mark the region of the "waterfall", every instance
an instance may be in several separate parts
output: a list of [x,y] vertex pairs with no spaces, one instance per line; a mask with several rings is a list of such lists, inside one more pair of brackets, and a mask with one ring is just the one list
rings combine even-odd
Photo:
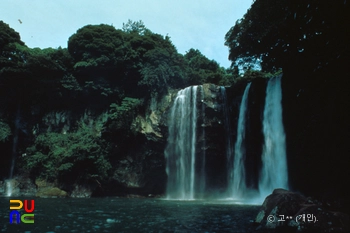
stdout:
[[20,124],[20,108],[18,104],[15,122],[15,128],[13,137],[12,154],[11,164],[10,166],[9,179],[5,181],[6,183],[6,196],[12,196],[13,189],[14,189],[12,180],[13,176],[14,168],[15,164],[15,160],[17,152],[18,139],[18,135]]
[[246,191],[245,170],[245,163],[244,165],[245,157],[245,147],[244,143],[246,123],[246,114],[248,102],[248,96],[250,88],[251,83],[248,83],[246,87],[241,101],[238,121],[237,128],[237,137],[235,145],[234,156],[233,180],[232,187],[233,193],[233,197],[240,198],[244,195]]
[[245,178],[245,147],[244,143],[246,123],[246,116],[248,101],[248,96],[250,88],[251,83],[248,83],[245,89],[241,102],[239,112],[239,116],[237,126],[237,137],[234,149],[234,153],[233,166],[231,165],[232,169],[228,170],[229,174],[229,181],[228,185],[229,193],[230,197],[237,198],[241,198],[245,195],[247,190]]
[[170,111],[169,119],[168,123],[169,127],[168,144],[165,150],[166,166],[166,170],[168,177],[166,193],[167,199],[175,199],[190,200],[195,198],[195,183],[201,179],[196,178],[196,145],[197,137],[196,133],[197,123],[197,86],[191,86],[179,91],[176,97],[173,105]]
[[266,95],[264,112],[263,117],[263,127],[264,143],[262,157],[262,168],[260,178],[259,187],[260,195],[265,196],[271,193],[276,188],[288,188],[288,176],[286,156],[285,134],[282,119],[282,106],[281,102],[282,98],[281,83],[281,76],[270,79],[268,82],[266,90]]

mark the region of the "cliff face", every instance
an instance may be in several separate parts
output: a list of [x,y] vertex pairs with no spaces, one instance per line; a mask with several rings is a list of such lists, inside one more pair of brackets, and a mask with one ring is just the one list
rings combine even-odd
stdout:
[[226,104],[224,100],[226,93],[222,91],[220,86],[209,84],[204,84],[202,87],[200,102],[198,109],[199,113],[197,125],[198,125],[197,134],[199,135],[197,143],[197,156],[204,157],[200,160],[203,160],[205,164],[204,170],[205,182],[205,187],[206,193],[225,191],[227,183],[227,174],[226,170],[227,162],[226,146],[227,142],[227,134],[225,122],[224,109]]
[[[58,187],[67,191],[68,195],[75,196],[136,195],[164,195],[167,179],[164,151],[168,141],[168,134],[169,112],[176,96],[178,90],[170,90],[167,95],[151,99],[142,110],[129,117],[130,125],[128,129],[122,128],[116,132],[110,132],[108,127],[109,121],[108,112],[98,112],[87,109],[78,111],[70,110],[53,110],[46,113],[34,105],[31,112],[23,111],[20,118],[19,141],[17,153],[15,174],[20,175],[16,181],[23,190],[16,190],[23,193],[27,192],[34,193],[35,189],[26,190],[28,185],[20,185],[28,182],[27,178],[32,179],[32,183],[43,183],[37,174],[28,173],[26,168],[22,167],[24,159],[27,155],[28,150],[38,137],[43,134],[52,133],[56,136],[69,134],[78,129],[76,124],[81,124],[92,130],[94,137],[103,139],[108,142],[108,156],[111,166],[109,177],[103,181],[97,177],[82,182],[76,179],[80,173],[73,173],[68,180],[59,180],[59,176],[53,176],[52,182],[45,182],[45,186],[36,185],[38,189],[53,187]],[[227,150],[228,136],[233,142],[236,138],[236,130],[240,103],[246,82],[244,82],[229,88],[224,92],[222,87],[211,84],[201,85],[197,98],[197,129],[196,156],[198,160],[204,161],[205,189],[209,192],[224,192],[227,186],[228,179],[227,168],[228,159]],[[250,101],[252,114],[250,114],[252,133],[261,129],[260,125],[254,126],[255,122],[259,120],[262,103],[258,101],[263,95],[262,87],[265,81],[258,81],[253,85],[254,93]],[[257,159],[253,161],[247,160],[248,170],[257,171],[259,163]],[[250,147],[249,152],[258,159],[259,150],[254,147]],[[257,174],[253,173],[248,177],[255,186]],[[8,144],[2,145],[11,149],[11,139]],[[63,143],[61,141],[52,141],[53,144]],[[49,146],[62,146],[67,150],[67,146],[58,145],[47,145]],[[252,135],[252,141],[257,139]],[[78,172],[84,171],[78,167]],[[37,146],[36,150],[42,149]],[[229,125],[225,121],[229,120]]]
[[349,111],[346,110],[348,105],[349,94],[348,90],[349,84],[349,71],[344,69],[339,69],[339,64],[335,62],[326,68],[309,72],[297,69],[287,72],[283,80],[283,91],[284,120],[287,137],[287,143],[290,180],[293,189],[299,190],[309,195],[322,196],[322,198],[341,196],[345,198],[346,191],[344,184],[348,183],[349,176],[347,173],[348,169],[347,156],[349,149],[347,138],[349,126]]
[[[132,133],[128,137],[122,144],[118,144],[114,150],[117,158],[113,161],[113,175],[109,181],[102,188],[97,188],[93,195],[160,195],[164,194],[167,180],[164,151],[168,142],[168,128],[170,111],[178,90],[171,90],[168,94],[157,99],[151,99],[147,106],[144,114],[137,114],[132,121],[131,128]],[[234,89],[238,92],[230,95],[229,103],[224,103],[222,87],[211,84],[204,84],[199,87],[200,91],[197,94],[197,123],[196,160],[205,162],[204,173],[207,191],[225,191],[227,184],[227,156],[226,151],[227,133],[223,111],[224,111],[225,104],[229,104],[230,114],[229,118],[237,119],[239,104],[245,85],[240,85]],[[234,132],[235,126],[232,125],[231,131]]]
[[[90,151],[86,156],[105,145],[107,159],[110,164],[110,172],[104,180],[93,176],[86,180],[75,180],[85,171],[78,167],[76,173],[72,173],[68,178],[63,176],[63,181],[57,181],[61,176],[51,182],[51,186],[60,188],[72,196],[139,195],[164,195],[166,187],[167,179],[164,151],[168,142],[168,128],[169,112],[176,96],[178,90],[170,90],[166,95],[151,99],[133,114],[128,117],[129,126],[115,131],[109,130],[108,112],[79,109],[79,111],[58,109],[50,109],[46,112],[35,105],[20,109],[14,125],[9,125],[13,135],[6,141],[0,143],[1,150],[7,155],[3,161],[1,169],[4,179],[8,178],[9,169],[14,153],[16,165],[14,172],[18,191],[30,190],[31,193],[40,188],[36,183],[42,183],[35,172],[30,174],[24,162],[37,138],[44,133],[54,132],[53,136],[64,135],[75,132],[78,122],[91,130],[89,135],[95,140],[105,140],[99,147],[82,147]],[[345,194],[343,181],[347,176],[347,166],[345,162],[347,151],[346,134],[348,114],[345,110],[347,93],[346,89],[348,81],[336,73],[334,79],[329,79],[328,74],[314,73],[302,74],[289,72],[282,77],[283,105],[283,120],[286,133],[289,182],[291,188],[303,192],[308,195],[341,195]],[[229,137],[233,146],[237,136],[237,124],[241,99],[248,81],[243,81],[225,89],[225,94],[221,87],[210,84],[203,84],[197,97],[197,127],[196,158],[204,158],[205,164],[206,191],[224,192],[228,182],[228,173],[227,143]],[[262,124],[267,79],[257,78],[252,81],[249,93],[246,124],[245,153],[246,184],[249,188],[258,189],[263,139]],[[67,139],[66,154],[71,153],[69,149],[82,141],[81,134]],[[45,142],[35,148],[45,153]],[[0,190],[5,190],[5,183],[1,182]],[[18,150],[13,151],[15,145]],[[17,129],[17,142],[15,135]],[[50,183],[44,187],[50,187]]]
[[[117,123],[123,126],[116,131],[110,131],[110,116],[109,112],[92,109],[58,109],[50,108],[47,112],[38,105],[33,105],[28,108],[22,108],[18,115],[18,124],[12,127],[18,131],[15,136],[0,145],[7,155],[6,165],[3,170],[3,177],[8,178],[8,168],[15,157],[15,167],[14,172],[17,192],[24,194],[33,195],[37,192],[31,187],[35,185],[40,192],[44,189],[56,187],[66,191],[70,195],[74,196],[135,195],[155,195],[164,194],[167,178],[164,153],[168,137],[168,121],[169,111],[173,103],[177,90],[170,90],[167,95],[150,99],[144,106],[142,110],[137,112],[129,117],[129,127],[125,128],[126,123]],[[198,98],[198,131],[197,156],[205,156],[209,188],[224,187],[226,182],[225,163],[225,131],[223,123],[222,104],[222,94],[219,87],[211,84],[205,84],[202,88],[202,92]],[[51,179],[44,182],[39,173],[31,172],[26,165],[26,159],[31,157],[47,163],[47,159],[57,159],[65,156],[72,157],[76,152],[81,153],[81,149],[89,151],[97,149],[101,150],[102,145],[106,145],[107,155],[111,166],[109,176],[104,180],[92,177],[85,181],[77,179],[92,165],[73,167],[73,172],[69,176],[59,173],[55,174],[56,169],[49,171]],[[95,144],[96,140],[108,142],[94,148],[84,147],[85,143]],[[91,141],[85,142],[85,134],[80,134],[81,128],[88,129]],[[63,152],[56,151],[57,146],[62,148]],[[28,178],[33,185],[28,188]],[[78,161],[87,157],[75,157]],[[1,186],[5,191],[5,182]],[[37,169],[44,169],[39,164]],[[45,182],[44,186],[36,184]],[[15,145],[15,138],[19,139]],[[14,145],[16,150],[11,150]],[[71,149],[76,147],[80,150]],[[90,156],[88,152],[85,156]]]
[[[145,115],[139,115],[133,120],[132,129],[135,135],[135,147],[128,145],[125,149],[125,159],[119,160],[116,164],[113,179],[124,187],[125,193],[139,194],[143,195],[150,194],[164,194],[167,180],[164,151],[168,142],[168,129],[170,118],[170,110],[178,91],[174,90],[167,95],[157,100],[152,100],[148,106]],[[227,185],[227,158],[226,149],[227,137],[225,121],[225,117],[223,113],[225,105],[223,96],[222,87],[211,84],[205,84],[198,87],[196,109],[197,113],[196,128],[196,173],[201,176],[205,176],[205,188],[207,192],[224,192]],[[240,101],[239,95],[243,94],[237,94],[237,99],[230,99],[232,106],[230,109],[232,115],[228,117],[237,118],[239,104],[232,104],[233,102]],[[243,93],[244,89],[243,85],[236,90]]]
[[115,153],[119,155],[119,159],[116,159],[113,165],[113,175],[111,180],[102,191],[106,191],[112,195],[123,195],[127,194],[140,195],[156,195],[163,194],[165,190],[166,180],[164,150],[167,140],[167,120],[169,108],[170,108],[176,91],[171,90],[168,94],[157,99],[151,99],[147,106],[144,114],[138,114],[133,118],[130,130],[132,132],[127,141],[122,144],[117,146],[121,148],[116,148]]
[[[75,196],[106,195],[125,195],[129,193],[162,193],[165,180],[164,158],[163,153],[166,141],[166,112],[173,98],[171,93],[158,99],[151,99],[144,109],[139,109],[130,115],[123,116],[122,120],[111,120],[111,112],[77,105],[72,101],[73,108],[57,108],[53,106],[46,108],[34,103],[28,106],[19,106],[13,125],[0,122],[10,129],[10,134],[5,141],[0,142],[0,148],[5,156],[1,164],[1,175],[4,181],[9,178],[10,168],[14,164],[13,174],[15,178],[16,193],[33,195],[37,192],[32,187],[28,187],[28,183],[34,185],[46,177],[47,181],[45,187],[58,187]],[[5,192],[6,182],[1,182],[0,189]],[[104,177],[99,168],[108,170]],[[40,185],[36,185],[39,191]]]

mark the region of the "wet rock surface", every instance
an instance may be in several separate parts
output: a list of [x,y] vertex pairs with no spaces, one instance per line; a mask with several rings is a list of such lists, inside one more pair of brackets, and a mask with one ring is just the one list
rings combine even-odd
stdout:
[[37,187],[37,191],[35,195],[37,197],[43,197],[47,198],[48,197],[64,197],[68,196],[67,192],[62,190],[54,185],[53,183],[50,183],[44,180],[38,179],[35,182],[35,183]]
[[73,190],[70,194],[69,196],[75,198],[87,198],[91,197],[92,192],[91,187],[87,186],[76,185]]
[[4,181],[0,181],[0,196],[34,196],[37,191],[37,188],[35,184],[29,179],[23,176],[16,176],[16,177]]
[[259,212],[256,217],[255,222],[258,226],[257,230],[265,231],[271,229],[293,232],[349,232],[349,215],[336,211],[329,206],[325,206],[325,204],[311,198],[307,198],[300,194],[282,189],[275,189],[271,195],[267,196]]

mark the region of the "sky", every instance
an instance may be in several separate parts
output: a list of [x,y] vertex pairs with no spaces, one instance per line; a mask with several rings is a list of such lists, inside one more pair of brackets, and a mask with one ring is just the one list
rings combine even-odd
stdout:
[[252,4],[252,0],[122,0],[24,0],[0,0],[0,19],[6,23],[20,34],[22,41],[29,47],[45,48],[49,47],[56,48],[60,46],[66,49],[68,39],[80,28],[89,24],[105,24],[112,25],[119,30],[128,20],[137,21],[142,20],[146,27],[155,33],[169,36],[180,54],[184,54],[191,48],[200,50],[205,56],[218,62],[222,66],[227,68],[232,64],[228,59],[228,47],[224,46],[224,39],[225,35],[238,19],[242,18]]

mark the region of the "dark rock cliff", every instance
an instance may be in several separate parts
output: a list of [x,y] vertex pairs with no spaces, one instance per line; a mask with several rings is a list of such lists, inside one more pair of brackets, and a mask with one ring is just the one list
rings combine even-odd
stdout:
[[[349,150],[347,139],[349,113],[346,109],[348,97],[348,79],[335,69],[329,68],[329,72],[323,73],[319,71],[302,73],[297,71],[286,72],[282,79],[283,103],[283,119],[286,133],[289,182],[291,189],[310,195],[332,199],[345,196],[345,184],[348,179],[348,168],[347,157]],[[167,179],[164,152],[168,136],[168,115],[177,91],[172,89],[167,95],[152,99],[145,105],[145,109],[134,116],[129,131],[116,137],[100,130],[97,123],[102,123],[106,120],[103,114],[97,115],[86,110],[76,113],[60,110],[44,112],[34,108],[22,110],[20,120],[17,161],[26,154],[24,148],[32,143],[34,136],[46,130],[64,133],[73,127],[73,123],[82,117],[96,127],[96,134],[101,134],[113,142],[111,162],[113,172],[106,183],[94,182],[81,186],[70,184],[54,184],[74,196],[81,196],[78,191],[89,193],[93,196],[116,195],[164,195]],[[227,186],[227,164],[226,145],[228,135],[235,143],[240,103],[248,81],[243,80],[230,87],[226,87],[227,114],[230,121],[230,128],[227,133],[224,122],[224,102],[221,87],[205,83],[198,95],[197,150],[197,157],[205,156],[206,191],[223,192]],[[261,164],[261,158],[263,137],[262,132],[262,123],[267,79],[257,78],[252,81],[248,99],[248,109],[246,125],[246,157],[245,162],[247,187],[257,189]],[[2,151],[8,155],[12,154],[12,137],[7,142],[0,144]],[[7,177],[11,157],[7,156],[2,164],[2,176]],[[26,175],[18,164],[15,174]]]
[[327,199],[332,199],[341,197],[345,200],[348,199],[346,184],[349,183],[348,163],[349,145],[348,141],[349,137],[349,113],[348,109],[349,89],[349,72],[345,64],[339,64],[335,62],[322,69],[311,71],[303,70],[303,67],[296,69],[292,67],[285,74],[282,81],[283,95],[283,113],[285,127],[287,138],[287,149],[289,169],[289,173],[291,188],[302,192],[308,195],[312,195]]

